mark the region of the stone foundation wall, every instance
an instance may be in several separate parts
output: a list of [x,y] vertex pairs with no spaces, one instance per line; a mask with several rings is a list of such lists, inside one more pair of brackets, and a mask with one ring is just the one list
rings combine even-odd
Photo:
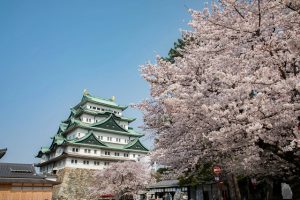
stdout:
[[94,173],[98,170],[71,168],[65,168],[57,171],[58,180],[62,183],[54,187],[53,192],[53,200],[90,200],[94,198],[89,197],[90,192],[89,188],[93,185],[95,180],[94,175]]

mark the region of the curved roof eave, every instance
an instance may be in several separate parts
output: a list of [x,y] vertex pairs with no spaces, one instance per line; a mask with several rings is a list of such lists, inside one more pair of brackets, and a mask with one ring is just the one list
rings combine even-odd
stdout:
[[90,147],[101,149],[105,149],[118,151],[129,152],[135,152],[144,153],[148,153],[148,151],[139,150],[131,149],[119,148],[108,146],[102,146],[90,144],[77,143],[73,143],[69,141],[65,143],[64,144],[64,145],[68,145],[83,146],[88,147],[92,148]]
[[92,96],[88,94],[84,94],[81,100],[77,105],[73,107],[75,109],[87,102],[95,103],[99,105],[101,105],[112,108],[121,109],[122,111],[128,108],[128,106],[124,106],[118,105],[114,103],[110,100],[97,97]]
[[[134,145],[139,145],[140,147],[146,151],[149,151],[148,147],[147,149],[140,141],[139,138],[136,138],[136,139],[127,144],[124,148],[125,149],[131,149],[129,148],[136,146]],[[140,149],[132,149],[135,150],[142,150]]]

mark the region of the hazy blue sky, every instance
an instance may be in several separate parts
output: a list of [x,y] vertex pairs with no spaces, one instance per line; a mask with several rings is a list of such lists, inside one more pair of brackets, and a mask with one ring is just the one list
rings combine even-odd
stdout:
[[[149,87],[139,74],[139,66],[149,61],[154,61],[157,54],[165,56],[174,43],[180,36],[180,29],[187,29],[187,24],[190,19],[188,8],[200,9],[204,3],[200,0],[77,0],[33,0],[0,0],[0,96],[1,112],[0,119],[1,131],[0,148],[9,148],[7,153],[0,162],[12,162],[31,163],[39,161],[34,158],[41,146],[51,145],[50,138],[56,133],[59,123],[69,115],[69,109],[80,101],[83,89],[87,88],[92,95],[108,98],[115,95],[117,103],[125,105],[138,102],[149,96]],[[130,117],[139,117],[133,125],[134,127],[142,125],[142,116],[140,112],[129,108],[125,114]]]

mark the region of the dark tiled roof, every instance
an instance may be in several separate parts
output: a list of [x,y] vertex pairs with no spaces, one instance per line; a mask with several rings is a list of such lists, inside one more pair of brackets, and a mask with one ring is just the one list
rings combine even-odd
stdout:
[[1,178],[0,176],[0,183],[30,183],[35,184],[33,183],[44,184],[48,184],[55,185],[60,184],[59,182],[47,180],[48,179],[42,179],[34,178],[36,179],[26,178]]
[[178,187],[179,185],[179,181],[177,180],[165,180],[149,185],[148,188],[161,188],[174,187]]
[[0,177],[3,178],[41,178],[40,176],[36,175],[35,169],[34,169],[33,165],[29,164],[24,164],[6,163],[0,163]]
[[43,177],[37,174],[36,173],[34,166],[31,164],[25,164],[7,163],[0,163],[0,182],[4,182],[6,183],[10,182],[25,183],[42,183],[57,184],[57,182],[47,180]]

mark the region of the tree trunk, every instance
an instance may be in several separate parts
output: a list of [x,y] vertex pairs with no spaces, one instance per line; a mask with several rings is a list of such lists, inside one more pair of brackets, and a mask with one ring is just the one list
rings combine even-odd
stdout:
[[230,196],[232,200],[241,200],[241,197],[239,188],[236,177],[235,178],[234,174],[228,174],[227,177],[229,189]]
[[271,200],[273,195],[273,181],[271,179],[267,178],[266,177],[267,189],[266,200]]

